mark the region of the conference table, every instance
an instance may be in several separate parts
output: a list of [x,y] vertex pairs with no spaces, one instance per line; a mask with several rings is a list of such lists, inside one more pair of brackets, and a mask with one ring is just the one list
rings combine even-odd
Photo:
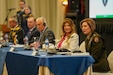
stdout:
[[[44,55],[45,51],[38,51],[38,54],[35,56],[32,55],[33,50],[24,50],[24,48],[20,47],[19,48],[15,48],[15,51],[11,52],[10,50],[9,52],[10,47],[6,47],[4,48],[0,48],[0,59],[2,59],[2,62],[0,62],[0,65],[2,65],[0,68],[3,70],[3,74],[1,75],[4,75],[4,71],[3,64],[5,63],[5,67],[7,71],[7,74],[10,75],[50,75],[48,74],[53,75],[83,75],[86,70],[87,72],[88,67],[89,67],[94,63],[94,59],[89,55],[65,55],[57,54],[53,55],[53,54]],[[51,73],[44,73],[44,69],[45,67],[47,71]]]

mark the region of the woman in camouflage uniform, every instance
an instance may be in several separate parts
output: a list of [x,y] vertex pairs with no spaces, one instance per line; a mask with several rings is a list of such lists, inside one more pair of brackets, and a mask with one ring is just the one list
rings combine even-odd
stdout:
[[90,18],[85,18],[87,19],[83,19],[80,23],[80,26],[82,30],[83,34],[87,35],[86,40],[85,38],[85,42],[86,52],[89,52],[91,56],[95,59],[95,61],[93,65],[93,71],[96,72],[108,72],[110,69],[108,64],[106,52],[105,47],[105,43],[103,38],[96,32],[95,33],[96,25],[94,20]]

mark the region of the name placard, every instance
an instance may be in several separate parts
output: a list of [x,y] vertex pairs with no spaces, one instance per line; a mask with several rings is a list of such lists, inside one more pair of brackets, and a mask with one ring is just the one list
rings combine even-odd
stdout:
[[16,48],[12,47],[8,50],[11,52],[15,51],[15,49]]
[[37,54],[37,51],[35,50],[34,49],[31,55],[34,56],[38,55]]

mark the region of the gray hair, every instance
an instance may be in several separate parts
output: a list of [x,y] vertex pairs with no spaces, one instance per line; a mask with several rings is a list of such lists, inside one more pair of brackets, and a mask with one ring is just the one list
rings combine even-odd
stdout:
[[44,17],[40,17],[36,19],[36,21],[41,20],[42,21],[44,26],[47,26],[47,23],[45,18]]
[[18,23],[17,18],[16,16],[11,16],[13,17],[8,18],[17,23]]

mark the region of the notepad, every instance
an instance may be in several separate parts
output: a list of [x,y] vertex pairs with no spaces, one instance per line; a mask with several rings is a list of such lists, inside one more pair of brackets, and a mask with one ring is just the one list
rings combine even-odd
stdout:
[[18,45],[8,45],[11,47],[24,47],[24,45],[16,44]]

